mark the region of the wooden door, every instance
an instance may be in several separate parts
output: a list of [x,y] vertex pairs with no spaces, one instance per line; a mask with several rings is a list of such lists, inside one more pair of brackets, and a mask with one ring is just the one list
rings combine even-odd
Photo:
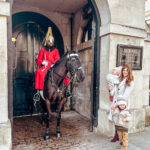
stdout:
[[17,38],[16,46],[14,48],[14,61],[13,82],[13,112],[14,116],[19,116],[32,114],[33,112],[33,94],[35,93],[34,88],[34,76],[36,68],[35,60],[38,54],[40,49],[42,46],[42,40],[45,34],[42,30],[39,25],[33,22],[29,22],[31,23],[25,23],[17,27],[13,32],[13,37]]

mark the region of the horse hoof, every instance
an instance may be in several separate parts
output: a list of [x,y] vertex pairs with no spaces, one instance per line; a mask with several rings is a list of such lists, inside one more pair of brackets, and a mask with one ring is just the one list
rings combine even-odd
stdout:
[[56,133],[56,137],[59,138],[61,137],[61,133]]
[[50,139],[50,136],[46,135],[44,136],[44,140]]

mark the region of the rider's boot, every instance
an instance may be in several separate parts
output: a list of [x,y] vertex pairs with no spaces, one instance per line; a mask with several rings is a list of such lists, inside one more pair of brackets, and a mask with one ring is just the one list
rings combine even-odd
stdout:
[[44,101],[45,99],[43,94],[43,90],[38,91],[40,92],[40,95]]

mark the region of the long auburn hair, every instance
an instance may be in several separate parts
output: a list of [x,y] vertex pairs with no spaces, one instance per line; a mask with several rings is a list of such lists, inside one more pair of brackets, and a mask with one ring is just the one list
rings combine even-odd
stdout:
[[120,76],[120,80],[121,82],[124,78],[123,74],[123,70],[126,69],[128,70],[128,74],[125,86],[130,86],[131,81],[135,80],[134,79],[132,74],[132,70],[131,65],[127,64],[125,64],[122,68]]

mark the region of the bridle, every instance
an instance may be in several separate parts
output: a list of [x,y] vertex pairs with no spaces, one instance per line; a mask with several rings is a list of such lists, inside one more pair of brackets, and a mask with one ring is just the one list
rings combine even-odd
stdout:
[[[76,58],[74,58],[74,56],[77,56],[78,57],[78,54],[75,53],[75,54],[69,54],[67,55],[68,60],[67,60],[67,65],[69,66],[67,68],[70,68],[68,69],[68,72],[70,72],[71,76],[73,76],[74,79],[77,78],[77,75],[76,74],[78,71],[79,70],[84,68],[82,68],[81,63],[80,63],[80,67],[77,68],[75,68],[75,66],[72,64],[72,59],[76,59]],[[73,58],[72,58],[73,57]]]
[[51,76],[50,80],[52,84],[56,89],[57,93],[62,93],[63,90],[67,90],[68,86],[72,83],[72,84],[76,82],[77,76],[77,74],[78,70],[83,69],[80,63],[80,67],[76,68],[75,67],[72,63],[73,60],[71,59],[78,59],[73,56],[79,57],[78,56],[78,54],[77,53],[73,53],[69,54],[69,52],[66,56],[67,60],[66,65],[67,72],[69,72],[71,76],[72,77],[69,77],[67,76],[69,79],[69,84],[66,86],[62,86],[64,87],[60,90],[59,88],[55,83],[53,79],[54,74],[55,74],[60,77],[62,78],[62,80],[66,77],[66,73],[64,76],[63,76],[54,71],[54,68],[55,64],[52,68],[51,66]]

